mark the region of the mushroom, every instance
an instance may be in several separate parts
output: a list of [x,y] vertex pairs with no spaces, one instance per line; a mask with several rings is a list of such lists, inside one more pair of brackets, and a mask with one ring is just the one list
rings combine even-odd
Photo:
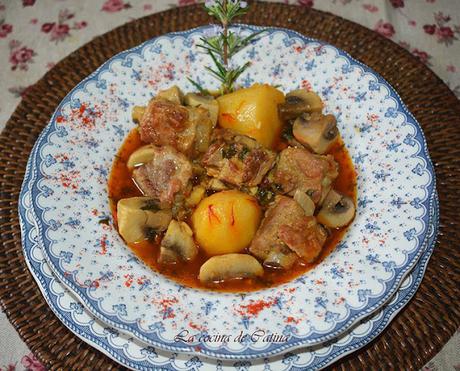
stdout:
[[164,231],[167,227],[171,219],[171,210],[161,210],[154,199],[147,197],[133,197],[119,200],[117,204],[117,220],[119,233],[127,243],[139,242],[148,238],[148,235],[151,230],[158,232]]
[[211,117],[212,126],[215,127],[217,122],[218,116],[219,107],[217,101],[211,96],[204,96],[193,93],[187,93],[184,98],[184,103],[189,106],[194,107],[202,107],[206,109],[209,113],[210,119]]
[[286,270],[292,267],[292,266],[298,258],[297,254],[293,252],[288,248],[284,246],[278,246],[280,247],[275,247],[270,251],[263,264],[264,266],[275,269],[284,269]]
[[127,167],[131,170],[135,167],[139,166],[145,163],[151,162],[156,152],[155,148],[151,145],[146,145],[141,147],[132,153],[129,157],[127,163]]
[[211,133],[215,124],[212,120],[207,109],[202,107],[189,107],[187,108],[189,115],[189,122],[194,124],[195,128],[195,137],[194,139],[195,155],[206,152],[209,146],[210,141]]
[[207,189],[214,191],[221,191],[229,189],[227,185],[220,180],[216,178],[212,178],[208,181],[207,185]]
[[338,137],[338,130],[336,124],[336,120],[334,116],[330,114],[324,115],[318,112],[314,112],[310,114],[305,113],[296,119],[293,125],[293,135],[300,143],[309,147],[316,153],[323,154],[328,150]]
[[189,207],[193,207],[197,205],[201,200],[205,196],[206,190],[203,186],[199,185],[193,187],[192,191],[188,197],[185,201],[186,206]]
[[183,98],[183,94],[179,88],[175,85],[165,90],[159,91],[156,97],[157,98],[164,99],[173,102],[173,103],[182,104]]
[[137,122],[140,122],[141,119],[144,114],[146,107],[144,106],[134,106],[132,110],[132,119]]
[[203,283],[211,283],[219,282],[231,279],[238,279],[262,276],[264,272],[262,265],[253,256],[246,254],[239,254],[233,253],[231,254],[219,255],[212,257],[201,266],[199,274],[199,280]]
[[198,254],[198,249],[193,239],[193,233],[190,227],[184,222],[179,222],[175,220],[171,220],[165,235],[161,243],[159,261],[161,263],[176,263],[178,260],[187,261],[193,260]]
[[320,97],[315,93],[311,91],[307,91],[304,89],[299,89],[291,92],[286,95],[286,98],[284,103],[278,105],[278,109],[280,117],[284,120],[291,120],[299,117],[302,113],[321,112],[323,107],[323,103]]
[[333,179],[329,178],[331,177],[325,176],[321,183],[321,196],[319,201],[318,206],[321,206],[326,198],[332,187]]
[[306,216],[313,216],[315,209],[315,204],[312,200],[307,194],[307,193],[298,189],[295,192],[293,197],[296,202],[301,206],[304,211]]
[[321,209],[317,216],[318,222],[328,227],[335,228],[342,227],[348,225],[352,220],[355,214],[355,206],[353,200],[349,197],[342,195],[335,190],[331,190],[326,197],[324,201]]

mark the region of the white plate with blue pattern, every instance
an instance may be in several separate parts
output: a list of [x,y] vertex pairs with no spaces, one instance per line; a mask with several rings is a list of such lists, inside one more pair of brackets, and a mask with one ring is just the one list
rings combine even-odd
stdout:
[[172,353],[153,348],[107,325],[93,316],[85,308],[57,279],[49,267],[37,242],[37,232],[31,207],[30,193],[25,185],[19,201],[19,210],[23,247],[26,261],[45,298],[53,311],[64,324],[76,335],[87,343],[126,367],[138,370],[162,369],[169,370],[211,370],[266,371],[275,370],[279,371],[298,370],[318,370],[336,361],[342,357],[365,346],[381,333],[401,309],[405,306],[415,293],[423,278],[424,272],[435,245],[439,219],[439,208],[436,198],[431,215],[428,246],[414,269],[403,282],[396,294],[385,307],[329,343],[286,353],[282,356],[276,356],[257,360],[235,361],[212,359],[200,356]]
[[[211,89],[217,87],[215,81],[201,71],[210,61],[194,47],[200,36],[213,29],[209,26],[159,37],[115,56],[75,87],[61,103],[36,143],[36,155],[28,168],[31,187],[33,213],[38,232],[38,241],[51,268],[58,278],[93,315],[109,325],[133,336],[152,346],[174,352],[199,352],[212,358],[247,359],[270,356],[300,347],[318,344],[336,337],[387,302],[419,259],[428,241],[429,212],[435,188],[435,178],[422,130],[394,90],[376,73],[333,46],[309,39],[290,30],[269,28],[260,38],[235,57],[235,63],[249,59],[254,63],[240,78],[243,85],[261,82],[280,85],[285,92],[300,86],[310,87],[324,99],[326,111],[335,114],[342,137],[354,161],[358,177],[358,205],[356,218],[342,241],[328,258],[313,270],[288,284],[244,295],[212,292],[183,287],[146,267],[128,249],[113,227],[98,223],[102,218],[111,217],[106,184],[112,161],[125,136],[134,126],[130,118],[131,107],[143,104],[158,91],[175,84],[185,91],[194,90],[184,77],[189,75]],[[256,341],[238,341],[239,333],[250,334],[261,330],[265,334]],[[260,303],[265,309],[255,315],[246,309]],[[177,334],[190,334],[190,342],[178,341]],[[239,32],[244,33],[259,27],[241,25]],[[207,341],[221,336],[230,336],[230,341]]]

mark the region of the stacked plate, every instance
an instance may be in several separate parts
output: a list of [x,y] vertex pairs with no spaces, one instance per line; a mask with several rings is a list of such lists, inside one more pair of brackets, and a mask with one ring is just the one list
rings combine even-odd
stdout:
[[[260,38],[235,57],[235,63],[251,60],[253,65],[241,76],[242,85],[248,86],[255,82],[271,83],[287,91],[300,87],[311,88],[323,98],[326,110],[336,116],[342,137],[353,159],[358,177],[358,197],[357,214],[345,237],[327,259],[310,272],[284,285],[243,295],[204,291],[181,286],[146,267],[127,248],[112,224],[106,180],[113,160],[126,135],[134,126],[130,118],[131,107],[143,104],[159,90],[177,85],[187,92],[194,89],[185,77],[189,76],[211,88],[217,85],[202,69],[211,62],[194,47],[198,39],[214,30],[209,26],[155,38],[135,48],[116,55],[73,89],[57,108],[50,122],[39,138],[30,157],[20,197],[20,209],[23,247],[27,262],[49,305],[64,324],[80,338],[122,364],[133,369],[163,368],[168,369],[318,369],[367,344],[380,333],[417,290],[435,243],[439,216],[434,173],[421,128],[392,88],[377,74],[339,49],[285,29],[267,28]],[[260,28],[241,24],[237,32],[246,33]]]

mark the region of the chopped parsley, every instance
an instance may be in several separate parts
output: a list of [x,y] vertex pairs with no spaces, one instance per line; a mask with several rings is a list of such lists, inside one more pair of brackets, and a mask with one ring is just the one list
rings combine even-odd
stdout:
[[291,122],[287,122],[284,126],[281,134],[282,138],[288,141],[293,139],[293,127]]
[[274,199],[275,195],[275,193],[269,189],[265,188],[259,188],[257,192],[256,196],[259,201],[260,204],[266,206],[264,205],[268,205]]
[[158,236],[158,232],[153,228],[149,227],[146,227],[144,232],[145,234],[146,239],[152,242],[155,241],[156,237]]
[[243,145],[243,147],[240,151],[238,155],[239,160],[244,161],[244,160],[248,154],[249,154],[250,150],[246,145]]
[[278,193],[282,193],[283,191],[282,187],[280,184],[276,183],[272,183],[267,186],[263,187],[259,187],[258,192],[257,190],[256,196],[259,201],[260,204],[264,206],[268,205],[270,203],[274,200],[276,194]]
[[312,198],[315,192],[315,190],[311,189],[310,189],[306,191],[307,197],[308,195],[311,199]]
[[223,158],[229,159],[236,155],[237,151],[234,144],[233,143],[231,144],[226,146],[222,148],[222,154]]

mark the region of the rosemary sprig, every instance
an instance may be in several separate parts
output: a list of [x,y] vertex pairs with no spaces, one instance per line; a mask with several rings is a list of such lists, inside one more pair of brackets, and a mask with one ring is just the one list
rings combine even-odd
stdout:
[[192,84],[199,92],[201,94],[205,96],[210,95],[210,92],[206,89],[203,88],[200,83],[195,81],[189,77],[186,78],[192,83]]
[[[245,14],[248,10],[247,2],[240,0],[206,0],[204,5],[207,12],[221,23],[223,29],[218,34],[213,36],[200,38],[201,43],[196,46],[205,51],[211,58],[214,64],[214,68],[206,66],[205,69],[221,82],[220,94],[224,94],[234,90],[237,78],[249,67],[251,63],[247,61],[244,65],[236,67],[230,67],[230,59],[245,47],[259,35],[264,31],[262,30],[245,37],[241,37],[239,33],[230,31],[229,27],[234,18]],[[197,82],[189,78],[187,79],[198,89],[201,94],[210,93]]]

